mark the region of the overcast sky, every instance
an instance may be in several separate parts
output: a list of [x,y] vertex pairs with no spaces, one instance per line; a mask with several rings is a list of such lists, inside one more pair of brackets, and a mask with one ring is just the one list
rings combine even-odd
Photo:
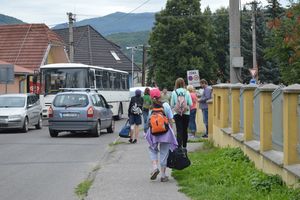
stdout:
[[[61,23],[67,22],[67,12],[72,12],[77,14],[76,19],[78,21],[88,18],[98,17],[119,11],[127,13],[133,11],[133,13],[150,12],[157,12],[164,8],[167,0],[0,0],[1,5],[0,8],[0,13],[14,17],[28,23],[44,23],[51,26]],[[229,0],[201,0],[201,9],[202,9],[208,6],[214,11],[222,6],[227,7],[229,3]],[[280,0],[281,5],[286,5],[288,0]],[[242,5],[253,0],[241,0]],[[266,2],[266,0],[261,0],[262,4]]]

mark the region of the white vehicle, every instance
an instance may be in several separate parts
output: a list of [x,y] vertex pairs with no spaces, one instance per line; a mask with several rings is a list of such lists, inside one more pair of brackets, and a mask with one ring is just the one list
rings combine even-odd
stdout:
[[129,91],[128,80],[128,72],[117,70],[111,68],[107,68],[82,64],[70,63],[61,63],[57,64],[53,64],[45,65],[40,67],[41,72],[42,94],[41,100],[43,107],[43,118],[48,118],[48,109],[52,102],[56,94],[63,88],[88,88],[97,89],[100,94],[104,96],[107,101],[107,103],[113,106],[112,110],[114,117],[121,118],[124,111],[127,112],[129,101],[128,95]]

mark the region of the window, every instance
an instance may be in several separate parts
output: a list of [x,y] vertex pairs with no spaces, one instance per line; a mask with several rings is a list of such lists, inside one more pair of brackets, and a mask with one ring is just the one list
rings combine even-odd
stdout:
[[80,107],[85,107],[89,104],[87,95],[83,94],[60,94],[62,95],[57,95],[54,100],[53,103],[54,106],[57,107],[75,106]]
[[118,73],[116,73],[116,77],[114,81],[114,88],[118,90],[121,89],[122,74]]
[[127,75],[124,75],[123,73],[122,78],[122,89],[127,90],[128,89],[127,82]]
[[103,89],[102,80],[103,75],[103,71],[101,70],[97,70],[96,73],[96,88],[101,89]]
[[110,52],[115,59],[115,60],[120,61],[121,60],[118,55],[117,55],[115,51],[110,51]]
[[109,73],[107,71],[103,71],[103,77],[102,81],[103,89],[109,89]]
[[113,72],[108,73],[110,74],[110,80],[109,78],[110,82],[110,89],[113,90],[115,89],[114,83],[115,77],[115,73]]
[[97,96],[99,97],[104,108],[105,107],[108,107],[106,106],[107,104],[107,103],[103,96],[101,95]]

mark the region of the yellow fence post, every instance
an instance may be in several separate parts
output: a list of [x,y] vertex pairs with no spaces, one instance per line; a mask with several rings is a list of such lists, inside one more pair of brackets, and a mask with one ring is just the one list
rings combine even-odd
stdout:
[[284,161],[284,165],[286,165],[299,164],[300,162],[299,155],[297,150],[297,146],[299,141],[299,123],[298,125],[299,120],[298,111],[299,113],[298,107],[299,103],[300,85],[300,84],[294,84],[283,89],[284,100],[283,101],[283,139],[284,143],[283,145]]
[[232,132],[233,134],[241,132],[240,131],[240,122],[239,124],[240,118],[240,90],[243,85],[244,84],[238,83],[236,84],[232,84],[231,87],[231,122],[231,126]]
[[272,92],[279,87],[273,84],[268,84],[261,87],[259,88],[260,94],[261,92],[260,99],[260,151],[267,151],[272,149]]
[[249,141],[253,139],[253,114],[254,106],[253,101],[254,91],[257,87],[258,86],[254,84],[250,84],[242,87],[244,90],[244,100],[243,104],[244,114],[244,141]]
[[213,138],[212,133],[213,135],[213,100],[211,99],[207,101],[208,107],[208,138],[211,139]]

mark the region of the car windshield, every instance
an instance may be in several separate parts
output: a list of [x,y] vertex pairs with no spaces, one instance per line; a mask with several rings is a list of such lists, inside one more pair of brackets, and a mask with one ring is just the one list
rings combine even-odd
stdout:
[[5,96],[0,97],[0,107],[3,108],[3,107],[6,108],[20,108],[25,106],[25,99],[27,98],[23,97]]
[[88,96],[84,94],[61,94],[56,96],[53,102],[53,105],[56,107],[86,107],[88,104]]

